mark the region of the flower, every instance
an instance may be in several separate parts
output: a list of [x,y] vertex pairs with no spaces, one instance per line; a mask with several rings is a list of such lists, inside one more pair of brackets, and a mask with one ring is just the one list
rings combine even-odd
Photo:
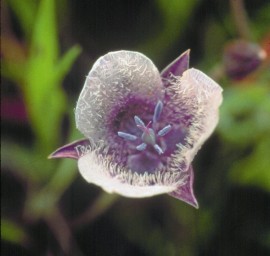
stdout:
[[98,59],[88,74],[82,91],[79,97],[75,111],[76,124],[81,133],[87,138],[64,146],[52,153],[51,158],[64,157],[78,159],[78,168],[84,179],[101,187],[109,193],[116,193],[128,197],[147,197],[167,193],[197,208],[198,204],[193,192],[193,171],[191,163],[195,155],[205,140],[210,136],[218,122],[218,109],[222,101],[222,90],[220,86],[199,70],[193,68],[189,69],[189,49],[163,70],[160,74],[152,61],[141,53],[129,51],[121,51],[111,52]]
[[265,59],[266,59],[267,55],[266,51],[257,44],[240,39],[239,40],[235,40],[227,44],[224,51],[223,61],[226,75],[230,78],[234,80],[241,80],[245,78],[251,74],[259,68]]

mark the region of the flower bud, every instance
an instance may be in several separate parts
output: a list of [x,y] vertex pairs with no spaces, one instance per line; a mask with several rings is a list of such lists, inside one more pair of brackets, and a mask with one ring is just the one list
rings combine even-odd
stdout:
[[258,44],[249,42],[242,40],[237,40],[230,43],[225,47],[223,59],[225,68],[226,75],[230,78],[236,80],[240,80],[246,77],[258,68],[266,57],[266,53]]

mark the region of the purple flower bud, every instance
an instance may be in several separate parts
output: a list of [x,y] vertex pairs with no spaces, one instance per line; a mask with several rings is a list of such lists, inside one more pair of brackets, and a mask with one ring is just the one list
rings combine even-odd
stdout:
[[236,40],[227,45],[224,51],[224,61],[225,71],[228,77],[232,79],[239,80],[243,79],[257,69],[266,57],[266,52],[258,45],[254,43],[249,42],[242,40]]
[[76,126],[89,141],[83,140],[81,147],[76,141],[72,150],[72,144],[63,147],[53,153],[50,157],[68,157],[77,158],[79,170],[86,181],[96,184],[109,193],[116,193],[128,197],[147,197],[167,193],[197,208],[198,204],[193,192],[193,173],[191,162],[205,140],[210,136],[218,122],[218,109],[222,101],[222,90],[220,86],[199,70],[193,69],[188,69],[189,51],[184,53],[160,74],[152,62],[145,56],[137,52],[123,51],[109,53],[97,60],[87,77],[75,110]]

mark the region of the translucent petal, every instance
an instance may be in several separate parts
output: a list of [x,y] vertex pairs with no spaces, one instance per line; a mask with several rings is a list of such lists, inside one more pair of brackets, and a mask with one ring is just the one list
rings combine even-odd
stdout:
[[166,181],[159,179],[155,176],[156,182],[151,181],[154,179],[153,175],[148,175],[145,173],[140,175],[128,173],[125,169],[120,169],[120,167],[113,164],[106,157],[102,157],[98,155],[93,151],[85,155],[78,160],[78,165],[80,173],[87,182],[95,184],[103,188],[106,192],[111,193],[116,193],[122,195],[122,196],[138,198],[144,197],[148,197],[160,194],[172,192],[177,188],[175,184],[172,185],[171,180],[166,185]]
[[92,138],[94,141],[106,139],[106,130],[110,118],[110,114],[116,107],[125,106],[126,101],[133,99],[139,99],[146,102],[152,101],[156,102],[163,97],[164,90],[160,76],[158,71],[150,59],[143,55],[137,52],[123,51],[111,52],[98,59],[89,73],[86,80],[75,110],[75,116],[77,128],[88,138]]
[[166,117],[174,123],[181,123],[185,130],[185,137],[183,142],[177,145],[178,149],[172,154],[171,168],[176,171],[181,166],[183,166],[183,170],[189,166],[195,155],[203,143],[210,135],[212,133],[218,122],[219,112],[219,107],[222,101],[222,88],[215,82],[201,71],[194,69],[189,69],[183,73],[183,75],[176,80],[174,85],[168,87],[169,100],[166,105],[167,109],[166,108],[167,113],[173,113],[173,115],[168,114]]

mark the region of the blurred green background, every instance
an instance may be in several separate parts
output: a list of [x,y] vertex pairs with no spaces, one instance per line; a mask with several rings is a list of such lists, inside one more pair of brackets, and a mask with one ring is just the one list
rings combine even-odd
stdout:
[[[2,0],[1,5],[1,90],[2,144],[1,151],[2,219],[1,223],[2,255],[99,255],[103,256],[134,255],[192,255],[270,255],[270,74],[269,70],[270,38],[270,4],[268,0],[248,1],[234,0],[229,1],[219,0],[132,0],[97,1],[55,0]],[[86,76],[96,59],[109,51],[125,49],[139,51],[150,57],[160,70],[184,51],[191,48],[191,66],[198,68],[212,77],[224,88],[224,101],[220,113],[220,122],[215,132],[199,152],[194,161],[195,177],[195,190],[200,206],[197,210],[167,195],[143,199],[130,199],[104,193],[96,186],[87,184],[78,173],[76,162],[72,160],[48,160],[47,156],[58,147],[82,136],[75,128],[73,109]],[[224,50],[232,41],[241,38],[256,44],[267,56],[253,72],[248,72],[240,81],[226,74]]]

